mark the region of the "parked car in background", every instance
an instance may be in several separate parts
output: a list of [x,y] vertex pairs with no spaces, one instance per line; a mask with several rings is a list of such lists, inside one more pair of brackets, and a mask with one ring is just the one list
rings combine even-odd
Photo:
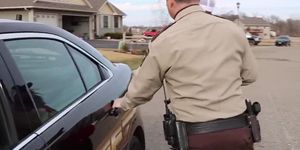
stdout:
[[112,100],[122,96],[126,90],[131,78],[132,71],[127,65],[121,64],[113,64],[109,61],[91,46],[79,38],[59,28],[35,23],[28,23],[16,21],[0,20],[0,126],[0,150],[35,150],[39,149],[62,150],[89,150],[98,149],[105,150],[109,149],[124,150],[145,150],[145,141],[142,123],[138,112],[135,108],[126,112],[122,111],[118,112],[112,110]]
[[291,41],[289,36],[287,35],[282,35],[278,37],[277,38],[275,42],[275,46],[291,46]]
[[261,37],[255,35],[247,34],[246,33],[246,37],[250,45],[258,45],[261,41]]
[[150,30],[146,30],[143,34],[144,36],[153,37],[159,34],[159,31],[158,31],[154,29],[148,29]]

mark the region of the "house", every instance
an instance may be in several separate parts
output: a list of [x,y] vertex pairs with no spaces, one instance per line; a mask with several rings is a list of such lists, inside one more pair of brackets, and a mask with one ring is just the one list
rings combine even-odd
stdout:
[[234,22],[238,24],[239,26],[243,27],[245,31],[251,33],[252,35],[256,35],[262,37],[264,39],[270,39],[271,37],[271,24],[263,19],[264,18],[254,17],[243,17],[245,18],[236,19]]
[[60,27],[82,38],[88,39],[92,39],[103,36],[106,32],[122,32],[123,26],[123,18],[126,14],[119,9],[107,0],[0,0],[0,19],[9,19],[26,21],[33,22],[38,22],[54,26]]

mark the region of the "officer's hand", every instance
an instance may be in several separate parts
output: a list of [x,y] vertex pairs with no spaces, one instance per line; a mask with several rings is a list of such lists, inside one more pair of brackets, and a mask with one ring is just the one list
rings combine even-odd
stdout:
[[112,108],[121,108],[121,104],[123,101],[123,99],[122,98],[118,98],[115,100],[114,101]]

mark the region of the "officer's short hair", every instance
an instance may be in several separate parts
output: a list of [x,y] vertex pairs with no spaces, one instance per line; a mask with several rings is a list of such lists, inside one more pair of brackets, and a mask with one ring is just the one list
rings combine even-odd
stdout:
[[176,2],[183,3],[188,3],[195,2],[199,2],[201,0],[175,0]]

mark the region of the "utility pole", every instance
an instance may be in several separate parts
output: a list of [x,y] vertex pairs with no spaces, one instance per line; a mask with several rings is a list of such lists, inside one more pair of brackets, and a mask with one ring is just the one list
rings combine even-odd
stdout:
[[238,20],[238,24],[240,27],[240,9],[239,11],[241,3],[239,2],[237,2],[236,4],[237,6],[237,10]]

